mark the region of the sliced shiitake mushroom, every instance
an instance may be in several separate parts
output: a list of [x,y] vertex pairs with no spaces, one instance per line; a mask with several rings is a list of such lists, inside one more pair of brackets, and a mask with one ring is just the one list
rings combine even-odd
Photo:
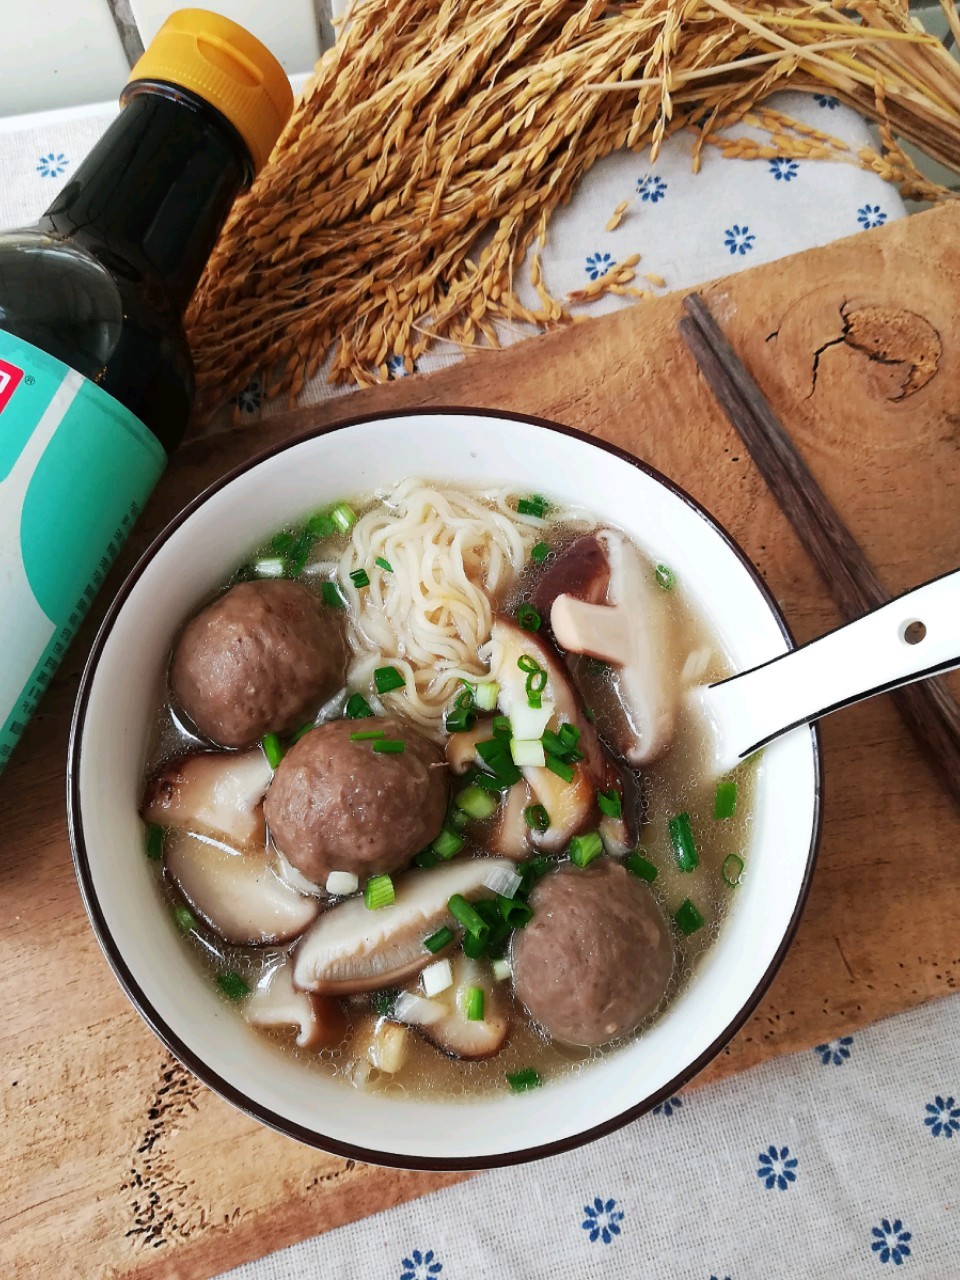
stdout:
[[531,802],[529,788],[524,780],[510,787],[502,801],[491,829],[485,840],[485,847],[493,854],[516,861],[522,861],[530,855],[531,850],[530,829],[525,820],[524,811]]
[[447,903],[457,893],[471,900],[493,896],[484,882],[494,868],[510,868],[506,860],[482,858],[456,861],[436,868],[406,872],[395,880],[395,901],[389,906],[369,911],[362,897],[350,898],[327,911],[304,937],[294,952],[294,983],[297,988],[323,994],[343,996],[397,986],[414,977],[437,957],[423,947],[424,939],[452,920]]
[[[412,1021],[425,1037],[446,1053],[457,1058],[474,1059],[490,1057],[500,1051],[508,1037],[511,1023],[511,999],[507,984],[495,982],[489,966],[458,952],[450,960],[454,982],[442,992],[419,1003],[431,1006],[437,1011],[428,1018],[423,1016],[415,1004]],[[469,1020],[466,1015],[467,993],[473,986],[484,992],[484,1015],[482,1020]]]
[[262,800],[272,778],[272,770],[262,751],[258,748],[247,752],[204,752],[178,757],[167,762],[148,782],[141,812],[145,822],[203,833],[244,847],[263,846],[265,834]]
[[344,1041],[348,1028],[348,1020],[339,1002],[335,999],[298,991],[293,986],[291,961],[287,956],[265,974],[244,1003],[242,1016],[252,1025],[263,1028],[297,1027],[296,1043],[298,1047],[314,1050],[334,1047]]
[[315,920],[320,908],[318,900],[298,894],[276,875],[265,852],[241,852],[206,837],[180,831],[171,831],[165,843],[165,870],[190,905],[222,939],[236,945],[262,945],[286,942],[299,936]]

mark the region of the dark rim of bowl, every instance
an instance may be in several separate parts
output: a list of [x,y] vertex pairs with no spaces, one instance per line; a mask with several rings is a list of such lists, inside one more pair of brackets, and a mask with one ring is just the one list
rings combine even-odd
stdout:
[[100,945],[119,982],[138,1012],[164,1045],[207,1086],[247,1114],[274,1129],[301,1142],[342,1157],[388,1167],[434,1171],[480,1170],[515,1165],[558,1155],[604,1137],[654,1108],[690,1082],[728,1043],[743,1026],[766,993],[796,933],[810,889],[822,827],[823,774],[818,730],[810,725],[815,780],[813,824],[805,871],[794,912],[773,960],[740,1010],[714,1042],[664,1087],[602,1123],[574,1135],[532,1147],[489,1156],[441,1157],[407,1156],[346,1143],[300,1125],[259,1104],[214,1071],[174,1033],[144,995],[111,935],[94,890],[83,829],[79,790],[79,765],[87,706],[103,647],[129,594],[153,558],[172,535],[203,503],[242,475],[271,458],[314,438],[376,421],[445,415],[473,416],[520,422],[566,435],[611,454],[657,481],[705,520],[741,562],[760,591],[790,648],[797,645],[776,601],[745,552],[723,526],[680,486],[621,448],[571,427],[536,416],[459,406],[440,406],[357,416],[300,435],[270,449],[234,469],[199,494],[167,524],[141,556],[125,580],[101,624],[82,675],[70,731],[67,771],[68,825],[76,873],[83,901]]

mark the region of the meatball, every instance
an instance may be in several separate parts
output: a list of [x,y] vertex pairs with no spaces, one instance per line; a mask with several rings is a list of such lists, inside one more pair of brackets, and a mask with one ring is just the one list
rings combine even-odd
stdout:
[[[316,885],[323,885],[331,871],[353,872],[363,882],[368,876],[402,870],[441,830],[448,802],[448,773],[441,749],[399,718],[385,717],[373,720],[329,722],[306,734],[282,759],[266,797],[264,811],[276,847],[296,870]],[[371,738],[352,742],[351,735],[371,728],[382,729],[388,739],[404,741],[403,753],[375,753]]]
[[584,870],[567,863],[542,879],[529,898],[534,918],[513,940],[513,968],[516,994],[531,1015],[553,1039],[571,1045],[596,1046],[628,1033],[658,1006],[665,993],[673,967],[673,947],[665,920],[649,888],[609,858],[602,858]]
[[287,580],[269,580],[237,584],[187,622],[175,645],[169,677],[175,698],[203,736],[226,747],[250,747],[268,732],[283,733],[295,729],[344,683],[347,655],[340,612],[325,606],[305,585]]

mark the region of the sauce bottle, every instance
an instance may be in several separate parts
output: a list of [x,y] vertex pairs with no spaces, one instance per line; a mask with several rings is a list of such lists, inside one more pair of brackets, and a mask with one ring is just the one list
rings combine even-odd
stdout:
[[193,369],[181,318],[234,200],[265,162],[293,107],[292,89],[280,65],[260,42],[234,22],[201,10],[182,10],[169,18],[134,68],[120,99],[122,111],[34,228],[0,234],[0,772],[101,582],[187,425],[193,391]]

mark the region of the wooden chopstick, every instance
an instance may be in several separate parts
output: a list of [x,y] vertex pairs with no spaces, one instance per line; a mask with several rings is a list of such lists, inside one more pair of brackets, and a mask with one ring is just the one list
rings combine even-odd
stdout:
[[[816,565],[846,621],[851,621],[891,599],[865,554],[815,480],[774,411],[728,341],[699,293],[692,293],[683,300],[687,314],[679,322],[680,332],[707,382],[804,547]],[[928,679],[897,689],[890,694],[902,718],[947,793],[960,810],[960,710],[942,679]]]

